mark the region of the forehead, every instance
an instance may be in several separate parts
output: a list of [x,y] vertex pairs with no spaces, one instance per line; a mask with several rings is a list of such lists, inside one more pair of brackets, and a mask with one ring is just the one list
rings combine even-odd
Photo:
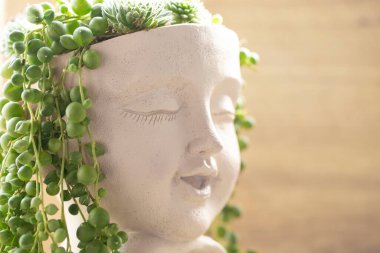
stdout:
[[227,80],[232,82],[239,83],[241,79],[239,56],[239,44],[236,34],[223,26],[217,25],[204,26],[198,25],[179,25],[150,30],[122,36],[94,46],[98,51],[103,51],[103,65],[98,71],[97,78],[91,82],[111,88],[112,95],[125,97],[134,96],[153,89],[167,88],[175,91],[187,88],[210,88]]

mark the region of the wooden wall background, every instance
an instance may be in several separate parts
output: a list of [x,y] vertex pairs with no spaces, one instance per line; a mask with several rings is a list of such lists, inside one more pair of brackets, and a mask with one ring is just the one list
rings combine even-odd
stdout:
[[[247,247],[252,246],[262,253],[324,252],[329,253],[380,253],[380,1],[374,0],[205,0],[206,6],[214,13],[220,13],[224,16],[225,24],[237,32],[246,46],[259,52],[262,60],[256,72],[244,71],[245,77],[249,84],[245,91],[249,110],[257,118],[258,126],[250,135],[252,139],[252,147],[243,155],[250,166],[240,181],[235,199],[245,210],[243,219],[233,224],[239,232],[242,245]],[[27,0],[4,0],[5,4],[5,18],[9,18],[22,9]]]

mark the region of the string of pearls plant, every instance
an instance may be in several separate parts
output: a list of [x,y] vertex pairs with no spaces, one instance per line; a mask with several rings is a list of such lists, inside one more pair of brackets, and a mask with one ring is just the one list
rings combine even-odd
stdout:
[[[90,48],[92,44],[124,34],[157,27],[185,23],[222,23],[221,15],[211,15],[199,1],[191,0],[147,1],[110,0],[89,2],[85,0],[56,0],[57,6],[47,3],[35,4],[28,7],[24,16],[27,22],[17,21],[8,24],[2,42],[2,51],[8,58],[1,68],[1,75],[6,81],[3,86],[3,96],[0,100],[0,159],[1,163],[0,182],[0,252],[26,253],[31,252],[47,252],[45,241],[50,240],[50,250],[54,253],[72,252],[64,211],[65,202],[71,200],[75,201],[68,208],[71,215],[80,215],[84,222],[77,228],[76,235],[80,242],[78,246],[82,253],[120,252],[121,246],[128,241],[127,233],[119,230],[118,225],[110,222],[109,214],[101,205],[101,201],[107,194],[107,189],[97,187],[99,183],[105,177],[96,158],[104,154],[104,148],[96,142],[91,131],[90,120],[86,112],[93,105],[81,76],[81,68],[96,69],[101,63],[101,54]],[[225,207],[209,233],[224,244],[229,253],[241,252],[238,246],[236,235],[228,228],[227,223],[240,215],[240,209],[230,204]],[[242,130],[252,128],[255,122],[247,116],[242,101],[237,106],[235,124],[241,151],[248,147],[248,139],[241,135]],[[51,62],[55,56],[74,51],[65,68],[59,73],[54,72]],[[258,60],[258,55],[242,47],[240,58],[242,66],[254,66]],[[77,73],[79,81],[79,85],[69,89],[64,86],[66,72]],[[60,206],[46,203],[45,195],[60,196]],[[78,144],[77,150],[69,150],[69,140],[76,140]],[[78,206],[85,206],[88,213],[88,219]],[[82,139],[87,134],[91,142],[82,144]],[[53,168],[45,177],[42,171],[47,167]],[[59,220],[51,217],[57,214],[61,214]],[[95,189],[91,195],[90,187]]]

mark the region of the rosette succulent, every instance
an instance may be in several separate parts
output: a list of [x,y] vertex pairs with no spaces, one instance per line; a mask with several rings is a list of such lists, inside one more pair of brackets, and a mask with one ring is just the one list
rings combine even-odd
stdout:
[[122,33],[126,33],[163,26],[167,24],[171,21],[170,13],[160,1],[156,2],[152,1],[141,1],[119,0],[108,0],[103,3],[103,15],[117,32]]
[[209,23],[211,19],[211,14],[206,10],[201,2],[194,0],[187,0],[183,1],[177,0],[173,0],[168,2],[167,7],[172,13],[172,24],[189,23]]

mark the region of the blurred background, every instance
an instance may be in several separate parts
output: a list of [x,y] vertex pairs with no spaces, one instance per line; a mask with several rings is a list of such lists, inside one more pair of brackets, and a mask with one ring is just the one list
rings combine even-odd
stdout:
[[[259,53],[262,60],[255,71],[245,70],[244,74],[247,84],[245,91],[249,112],[258,120],[256,129],[248,133],[251,139],[251,147],[242,155],[249,166],[241,178],[234,199],[244,210],[244,216],[234,224],[244,248],[252,247],[262,253],[380,253],[380,1],[376,0],[264,0],[205,0],[206,7],[213,13],[220,13],[224,18],[224,24],[238,33],[243,45]],[[26,3],[41,2],[28,0],[0,0],[1,20],[2,24],[24,8]]]

